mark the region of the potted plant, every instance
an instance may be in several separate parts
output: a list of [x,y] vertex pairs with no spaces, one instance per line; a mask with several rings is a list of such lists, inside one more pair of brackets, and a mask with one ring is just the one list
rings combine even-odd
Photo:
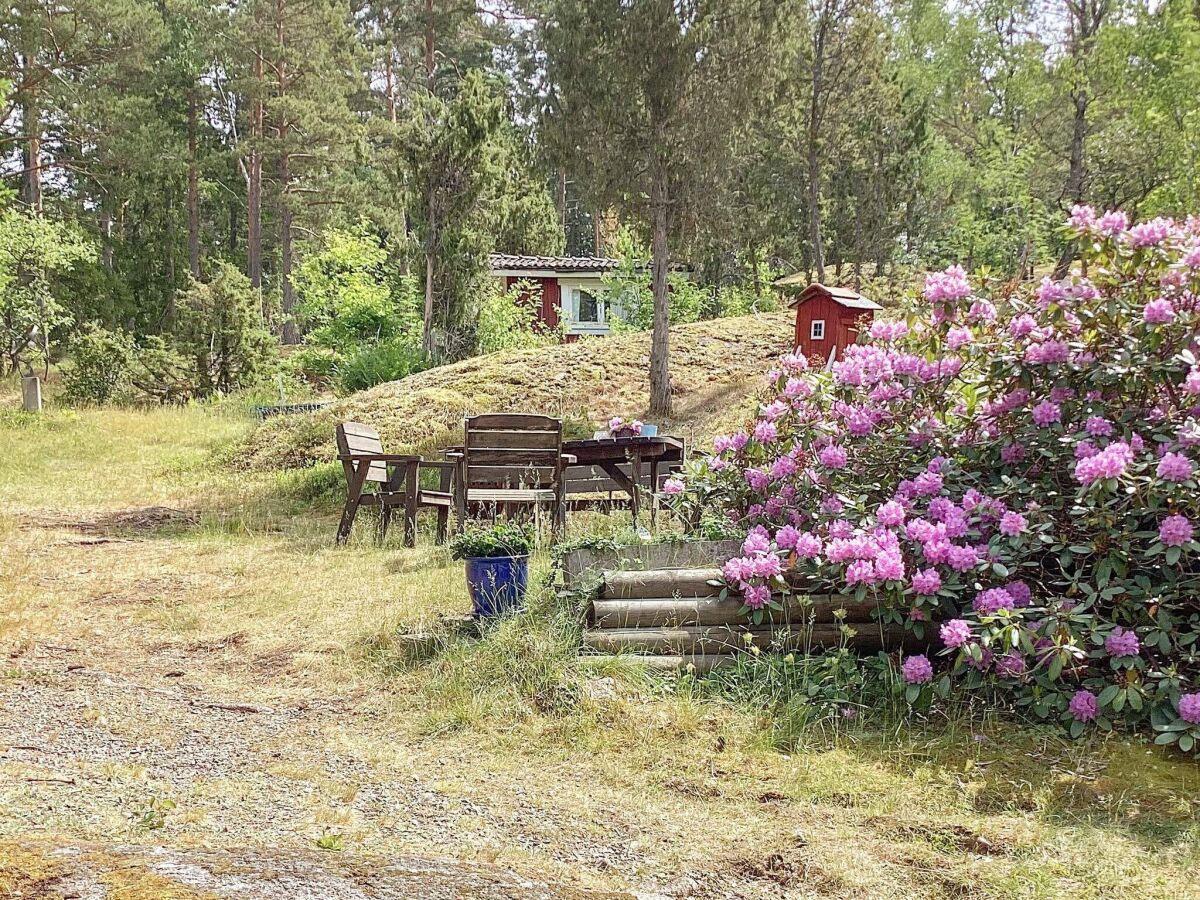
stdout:
[[476,618],[489,618],[514,612],[522,608],[527,585],[529,555],[534,545],[534,532],[530,526],[507,523],[488,526],[469,526],[451,540],[450,548],[454,558],[464,560],[467,580]]

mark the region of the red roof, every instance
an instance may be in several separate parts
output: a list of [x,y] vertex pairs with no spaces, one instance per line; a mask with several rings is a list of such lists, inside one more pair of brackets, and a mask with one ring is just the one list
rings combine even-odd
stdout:
[[830,286],[815,282],[810,284],[799,294],[788,302],[788,308],[795,308],[816,296],[821,295],[826,296],[843,307],[862,310],[882,310],[882,306],[867,298],[852,289],[846,287]]

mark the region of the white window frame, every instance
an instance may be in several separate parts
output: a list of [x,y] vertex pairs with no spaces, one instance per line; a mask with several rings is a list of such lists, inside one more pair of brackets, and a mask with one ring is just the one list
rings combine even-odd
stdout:
[[[608,304],[604,289],[598,284],[573,284],[565,285],[561,284],[561,292],[565,300],[562,305],[568,316],[566,323],[568,334],[606,334],[610,332]],[[588,292],[596,299],[598,322],[583,322],[579,320],[580,292]]]
[[826,334],[826,320],[822,319],[816,319],[811,322],[810,331],[810,340],[819,341],[825,340]]
[[[573,308],[575,321],[580,327],[592,329],[604,327],[607,325],[606,305],[600,292],[583,287],[574,287],[573,291],[574,299]],[[584,292],[589,293],[596,302],[597,317],[595,321],[584,321],[579,318],[581,307],[581,296]]]

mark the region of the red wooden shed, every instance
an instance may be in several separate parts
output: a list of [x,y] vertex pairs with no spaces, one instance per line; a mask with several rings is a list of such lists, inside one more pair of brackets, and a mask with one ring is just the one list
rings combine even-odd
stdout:
[[[856,342],[860,329],[873,321],[875,311],[884,308],[850,288],[811,283],[787,303],[796,310],[795,346],[811,361],[825,366],[840,356],[845,347]],[[797,283],[792,276],[775,283],[781,287]]]

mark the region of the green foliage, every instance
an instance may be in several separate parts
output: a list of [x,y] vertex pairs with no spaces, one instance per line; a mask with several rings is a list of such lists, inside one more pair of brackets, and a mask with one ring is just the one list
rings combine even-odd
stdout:
[[377,237],[361,225],[353,230],[330,229],[324,236],[324,247],[306,257],[294,279],[298,297],[297,316],[306,333],[306,344],[337,351],[346,352],[362,346],[389,342],[402,336],[419,337],[421,314],[418,287],[414,279],[401,273]]
[[70,404],[101,404],[129,399],[132,389],[131,378],[135,355],[135,345],[132,337],[123,331],[109,331],[89,322],[74,334],[70,350],[70,366],[63,372],[64,398]]
[[[621,327],[637,330],[649,330],[652,326],[654,302],[650,281],[650,253],[629,228],[622,228],[616,237],[615,246],[619,265],[606,274],[603,281],[611,313],[610,317]],[[670,296],[669,316],[672,326],[700,320],[710,307],[710,295],[683,272],[673,271],[668,276]]]
[[542,300],[540,285],[534,282],[520,281],[504,291],[495,282],[486,288],[480,307],[476,333],[480,353],[486,353],[551,345],[561,341],[561,329],[550,329],[539,323],[538,313]]
[[66,224],[53,222],[9,209],[0,211],[0,373],[32,370],[33,360],[49,365],[54,334],[73,322],[64,307],[56,277],[94,256],[94,249],[77,230]]
[[406,337],[401,337],[386,342],[362,346],[350,353],[338,356],[334,363],[332,373],[334,382],[339,392],[345,394],[367,389],[376,385],[400,379],[426,368],[428,363],[419,346]]
[[[262,374],[273,358],[274,343],[263,322],[261,293],[251,287],[249,280],[231,265],[221,263],[208,282],[193,281],[178,297],[172,343],[175,350],[190,361],[193,367],[195,396],[206,397],[215,393],[226,394],[249,383]],[[168,366],[166,357],[160,359],[160,364]]]
[[457,559],[500,557],[525,555],[533,550],[536,536],[531,526],[511,523],[502,523],[490,526],[469,525],[451,539],[450,548],[452,555]]

